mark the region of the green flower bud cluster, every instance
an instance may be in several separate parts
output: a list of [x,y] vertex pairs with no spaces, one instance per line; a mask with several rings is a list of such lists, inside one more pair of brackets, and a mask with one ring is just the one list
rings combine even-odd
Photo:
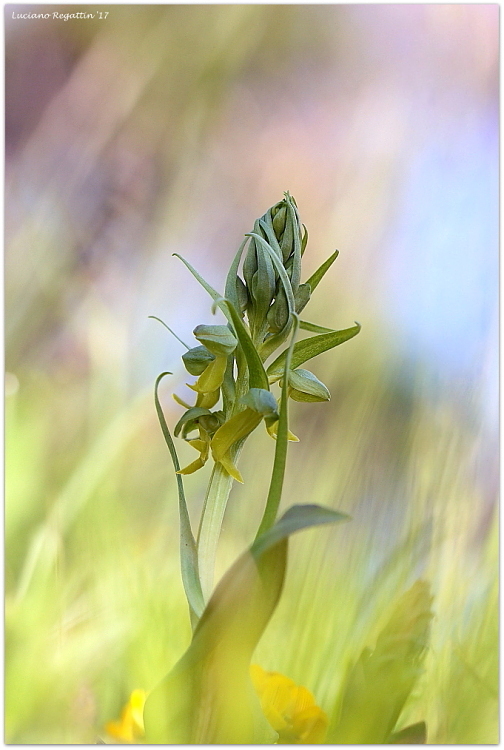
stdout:
[[[198,394],[194,406],[174,397],[187,410],[176,426],[175,435],[184,439],[199,452],[199,457],[178,473],[189,474],[201,468],[210,456],[238,481],[243,481],[234,463],[236,448],[263,420],[270,435],[276,439],[279,416],[277,400],[269,387],[283,377],[287,348],[265,369],[264,363],[276,349],[286,342],[295,319],[308,303],[312,293],[337,256],[337,251],[305,282],[301,283],[301,264],[308,238],[306,228],[301,224],[296,203],[289,193],[255,221],[253,231],[247,234],[230,268],[223,298],[186,261],[181,259],[214,300],[214,308],[219,307],[228,319],[228,325],[198,325],[193,332],[199,345],[189,349],[182,357],[187,372],[198,379],[188,386]],[[321,402],[330,400],[329,390],[315,375],[299,366],[317,355],[342,343],[358,333],[360,325],[340,331],[301,321],[300,329],[317,334],[294,344],[287,393],[293,400],[301,402]],[[211,411],[222,398],[222,408]],[[298,440],[289,432],[288,439]]]
[[292,312],[300,313],[310,299],[310,285],[301,283],[301,259],[305,249],[308,237],[306,229],[300,222],[298,210],[294,199],[287,192],[285,198],[267,211],[262,217],[256,220],[243,264],[243,281],[236,275],[236,287],[242,311],[246,312],[253,341],[259,349],[264,359],[287,338],[292,323]]

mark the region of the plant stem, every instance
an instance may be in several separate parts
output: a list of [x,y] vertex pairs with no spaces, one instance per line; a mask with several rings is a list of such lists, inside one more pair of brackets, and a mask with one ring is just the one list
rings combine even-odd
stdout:
[[[220,464],[216,463],[213,468],[206,495],[198,532],[197,544],[198,560],[198,566],[203,597],[206,604],[213,590],[214,573],[217,548],[224,515],[232,484],[234,480]],[[231,450],[231,458],[234,464],[241,451],[244,440],[240,440]]]

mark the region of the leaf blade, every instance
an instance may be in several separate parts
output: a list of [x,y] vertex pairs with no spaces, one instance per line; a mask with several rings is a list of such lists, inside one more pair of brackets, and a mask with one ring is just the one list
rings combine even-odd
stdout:
[[267,735],[271,730],[261,711],[249,677],[249,666],[252,655],[280,599],[285,578],[289,535],[308,527],[341,519],[332,517],[335,512],[315,506],[294,506],[257,542],[240,556],[221,580],[207,605],[195,631],[189,648],[173,669],[149,694],[145,707],[146,743],[151,744],[273,744],[275,738]]
[[[360,324],[356,323],[356,325],[350,328],[314,336],[297,342],[294,348],[291,367],[294,369],[318,355],[335,347],[357,335],[361,329]],[[287,350],[285,350],[269,366],[266,371],[269,377],[281,376],[283,371]]]
[[166,422],[159,398],[158,389],[162,378],[171,373],[165,372],[159,375],[155,383],[155,405],[162,432],[169,451],[176,474],[177,487],[179,499],[180,531],[180,552],[182,579],[191,614],[191,620],[193,624],[198,620],[204,610],[204,602],[199,579],[196,542],[192,530],[184,492],[182,477],[177,473],[180,469],[177,453]]
[[320,282],[326,273],[339,255],[339,251],[335,250],[333,254],[323,263],[321,265],[307,281],[310,286],[312,293]]

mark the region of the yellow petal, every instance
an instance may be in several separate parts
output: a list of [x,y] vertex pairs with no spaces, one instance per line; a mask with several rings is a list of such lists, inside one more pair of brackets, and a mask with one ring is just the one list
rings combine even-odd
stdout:
[[251,665],[250,670],[251,678],[259,698],[266,717],[271,725],[279,734],[279,744],[320,744],[324,741],[328,724],[328,717],[316,704],[313,696],[307,688],[298,685],[292,680],[277,672],[267,672],[257,665]]
[[190,387],[199,393],[204,393],[204,394],[216,391],[222,384],[227,364],[227,357],[216,357],[200,376],[194,385]]
[[237,468],[232,462],[230,458],[229,453],[227,453],[220,458],[220,463],[231,476],[237,481],[243,484],[244,482],[243,478],[241,474]]
[[121,718],[117,721],[108,722],[105,727],[105,730],[109,736],[121,742],[134,743],[143,737],[145,732],[143,718],[143,713],[147,692],[142,690],[134,690],[131,695],[127,703],[124,707],[121,713]]
[[220,388],[215,389],[217,390],[206,393],[198,393],[197,401],[196,402],[196,406],[208,409],[212,409],[219,400],[220,396]]
[[180,470],[175,473],[183,475],[188,475],[194,473],[205,465],[205,461],[204,461],[201,456],[187,466]]
[[221,426],[215,433],[211,442],[212,454],[216,462],[221,461],[224,456],[232,445],[240,439],[245,437],[257,427],[264,416],[247,407],[245,410],[235,415]]
[[[269,423],[266,421],[266,428],[271,437],[275,439],[277,438],[278,424],[279,419]],[[288,440],[294,442],[299,442],[299,438],[288,429]]]

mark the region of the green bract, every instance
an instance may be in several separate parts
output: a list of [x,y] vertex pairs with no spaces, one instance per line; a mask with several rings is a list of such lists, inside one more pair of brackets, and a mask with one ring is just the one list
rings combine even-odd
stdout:
[[330,400],[330,393],[326,386],[309,371],[304,369],[298,369],[289,371],[288,381],[290,390],[289,395],[293,400],[301,402],[321,402]]

